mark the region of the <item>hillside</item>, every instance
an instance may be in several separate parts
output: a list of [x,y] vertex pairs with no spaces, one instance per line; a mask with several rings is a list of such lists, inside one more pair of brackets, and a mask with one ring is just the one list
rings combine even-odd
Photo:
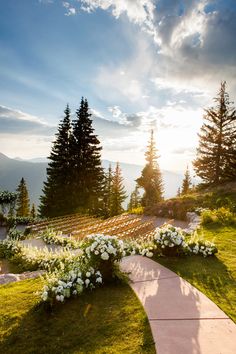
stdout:
[[[0,154],[0,189],[14,191],[19,182],[23,176],[26,180],[30,195],[31,201],[38,205],[41,192],[43,186],[43,182],[46,178],[46,174],[47,162],[37,162],[47,160],[43,159],[33,159],[29,161],[25,161],[19,158],[12,159],[1,153]],[[139,177],[143,166],[125,163],[120,163],[124,179],[124,182],[127,194],[131,193],[135,186],[135,179]],[[163,177],[165,188],[165,197],[168,198],[175,196],[176,192],[182,181],[183,176],[169,171],[163,171]],[[115,163],[104,159],[102,162],[104,168],[107,168],[111,162],[112,167],[115,168]]]

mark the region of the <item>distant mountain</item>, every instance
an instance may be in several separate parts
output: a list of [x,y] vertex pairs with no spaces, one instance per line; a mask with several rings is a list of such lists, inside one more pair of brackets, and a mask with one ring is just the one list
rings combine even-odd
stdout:
[[[46,179],[47,158],[30,159],[26,161],[19,158],[12,159],[1,153],[0,154],[0,189],[5,190],[14,191],[19,183],[21,178],[24,177],[26,181],[29,190],[31,201],[38,205],[39,203],[39,197],[42,193],[43,183]],[[124,179],[124,183],[128,196],[132,192],[135,187],[135,180],[139,177],[143,167],[139,165],[124,163],[120,163]],[[168,171],[162,171],[165,188],[165,197],[168,198],[176,195],[177,189],[181,185],[183,177],[182,175]],[[107,169],[111,163],[113,169],[117,163],[106,160],[102,160],[102,166]]]
[[26,181],[30,195],[31,203],[39,204],[39,198],[43,186],[43,182],[46,178],[46,171],[47,163],[34,163],[21,160],[11,159],[0,152],[0,189],[3,190],[15,191],[19,183],[21,178],[24,177]]

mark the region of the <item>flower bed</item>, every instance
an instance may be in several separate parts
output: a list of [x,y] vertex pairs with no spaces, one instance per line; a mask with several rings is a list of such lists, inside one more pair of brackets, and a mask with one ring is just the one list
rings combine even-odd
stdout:
[[187,248],[190,254],[201,255],[205,256],[203,257],[211,256],[217,253],[218,252],[217,248],[214,243],[208,241],[200,240],[198,241],[189,242]]
[[79,263],[74,263],[70,270],[64,271],[57,271],[53,273],[46,274],[45,278],[46,282],[42,290],[39,294],[42,301],[47,303],[51,306],[56,302],[63,302],[67,299],[73,296],[79,296],[84,290],[88,289],[92,290],[101,284],[103,280],[100,271],[88,266],[87,267],[83,266]]
[[79,242],[73,239],[67,237],[63,237],[62,234],[62,232],[57,232],[51,229],[46,229],[46,231],[42,232],[39,237],[43,239],[43,241],[47,244],[52,244],[59,245],[63,247],[67,247],[69,249],[75,249],[79,248]]

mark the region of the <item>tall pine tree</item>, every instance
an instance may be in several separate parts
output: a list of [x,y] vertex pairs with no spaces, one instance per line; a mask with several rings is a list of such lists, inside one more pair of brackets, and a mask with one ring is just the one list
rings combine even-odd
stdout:
[[102,214],[106,217],[112,216],[111,215],[111,208],[112,196],[112,192],[113,174],[111,165],[110,163],[107,174],[105,172],[103,191],[103,201]]
[[184,176],[184,178],[182,183],[181,194],[183,195],[188,194],[190,190],[191,186],[191,180],[190,173],[188,167],[188,165]]
[[83,98],[81,100],[80,107],[76,112],[76,118],[73,122],[72,165],[73,163],[72,174],[73,179],[72,184],[72,188],[73,206],[74,210],[82,212],[96,213],[99,209],[101,204],[102,194],[101,194],[104,175],[101,165],[101,149],[100,142],[94,133],[94,129],[92,126],[92,121],[87,100]]
[[56,136],[49,159],[50,161],[47,170],[47,181],[44,183],[43,194],[40,198],[41,202],[39,210],[41,216],[49,217],[53,217],[67,214],[73,211],[71,203],[71,167],[72,169],[71,160],[71,130],[70,109],[68,104],[64,112],[64,117],[60,122]]
[[29,196],[25,180],[22,178],[17,188],[17,193],[16,210],[17,216],[22,217],[28,217],[30,214],[30,203]]
[[147,163],[142,171],[141,176],[136,180],[139,186],[144,189],[144,194],[142,200],[142,205],[146,208],[151,208],[163,199],[163,187],[162,178],[159,166],[157,162],[157,150],[155,146],[154,138],[152,129],[150,141],[145,154],[146,159]]
[[128,210],[131,210],[137,208],[141,206],[141,199],[139,191],[139,188],[136,184],[135,190],[131,193],[130,198],[130,200],[128,206]]
[[111,216],[113,216],[121,214],[124,210],[122,204],[125,200],[127,196],[126,195],[125,189],[123,183],[123,179],[119,163],[117,162],[112,182],[112,189],[111,208]]
[[199,146],[197,150],[197,156],[193,164],[197,175],[202,178],[205,183],[209,185],[213,184],[215,185],[228,181],[235,180],[236,176],[236,111],[229,99],[229,95],[226,91],[226,82],[222,82],[220,90],[216,98],[215,97],[216,106],[205,110],[204,120],[205,120],[199,135]]

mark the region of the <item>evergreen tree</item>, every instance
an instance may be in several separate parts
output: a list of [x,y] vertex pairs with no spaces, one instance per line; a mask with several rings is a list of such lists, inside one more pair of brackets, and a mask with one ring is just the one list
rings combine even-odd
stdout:
[[226,91],[226,82],[222,82],[220,90],[216,98],[215,97],[216,106],[205,110],[205,114],[204,117],[205,121],[201,129],[199,136],[199,146],[197,150],[197,157],[193,164],[197,175],[202,178],[206,184],[217,184],[228,181],[235,180],[236,176],[236,111],[229,99],[229,95]]
[[112,185],[112,190],[111,209],[111,216],[117,215],[121,214],[124,210],[122,204],[125,200],[127,196],[126,195],[125,189],[123,184],[123,180],[119,163],[117,161],[116,167],[113,178]]
[[95,134],[92,125],[91,113],[89,111],[88,101],[82,97],[80,107],[76,112],[77,119],[73,121],[73,131],[72,154],[73,155],[72,162],[73,166],[72,173],[73,179],[72,186],[73,208],[78,211],[85,212],[96,213],[101,204],[102,194],[102,186],[104,177],[104,173],[101,164],[101,149],[100,142]]
[[109,217],[111,215],[111,211],[112,193],[113,173],[112,170],[111,165],[110,163],[108,171],[105,175],[104,179],[103,194],[103,214],[105,217]]
[[144,195],[142,199],[142,206],[149,208],[153,207],[156,203],[160,202],[163,198],[163,186],[161,173],[157,161],[158,156],[157,155],[157,148],[156,150],[153,134],[153,129],[151,132],[151,138],[145,154],[146,159],[147,163],[142,171],[141,177],[136,180],[139,186],[144,189]]
[[181,195],[181,191],[180,186],[177,191],[177,197],[180,197]]
[[184,177],[181,190],[181,194],[184,195],[189,193],[191,186],[191,179],[189,171],[188,166],[187,167]]
[[71,125],[69,104],[67,105],[64,114],[64,118],[60,122],[56,136],[49,159],[50,161],[47,170],[47,181],[44,183],[43,194],[40,198],[41,202],[39,210],[41,216],[49,217],[53,217],[67,214],[72,211],[71,198],[71,167],[72,169],[71,160]]
[[128,206],[128,210],[131,210],[137,208],[141,206],[141,199],[139,191],[139,187],[137,186],[136,186],[134,191],[132,192],[130,196],[130,200]]
[[27,187],[24,178],[22,178],[17,188],[17,193],[16,210],[17,216],[21,217],[25,217],[29,216],[30,212],[30,202]]
[[33,202],[32,207],[30,213],[31,218],[35,219],[37,215],[36,208],[35,209],[35,205]]

